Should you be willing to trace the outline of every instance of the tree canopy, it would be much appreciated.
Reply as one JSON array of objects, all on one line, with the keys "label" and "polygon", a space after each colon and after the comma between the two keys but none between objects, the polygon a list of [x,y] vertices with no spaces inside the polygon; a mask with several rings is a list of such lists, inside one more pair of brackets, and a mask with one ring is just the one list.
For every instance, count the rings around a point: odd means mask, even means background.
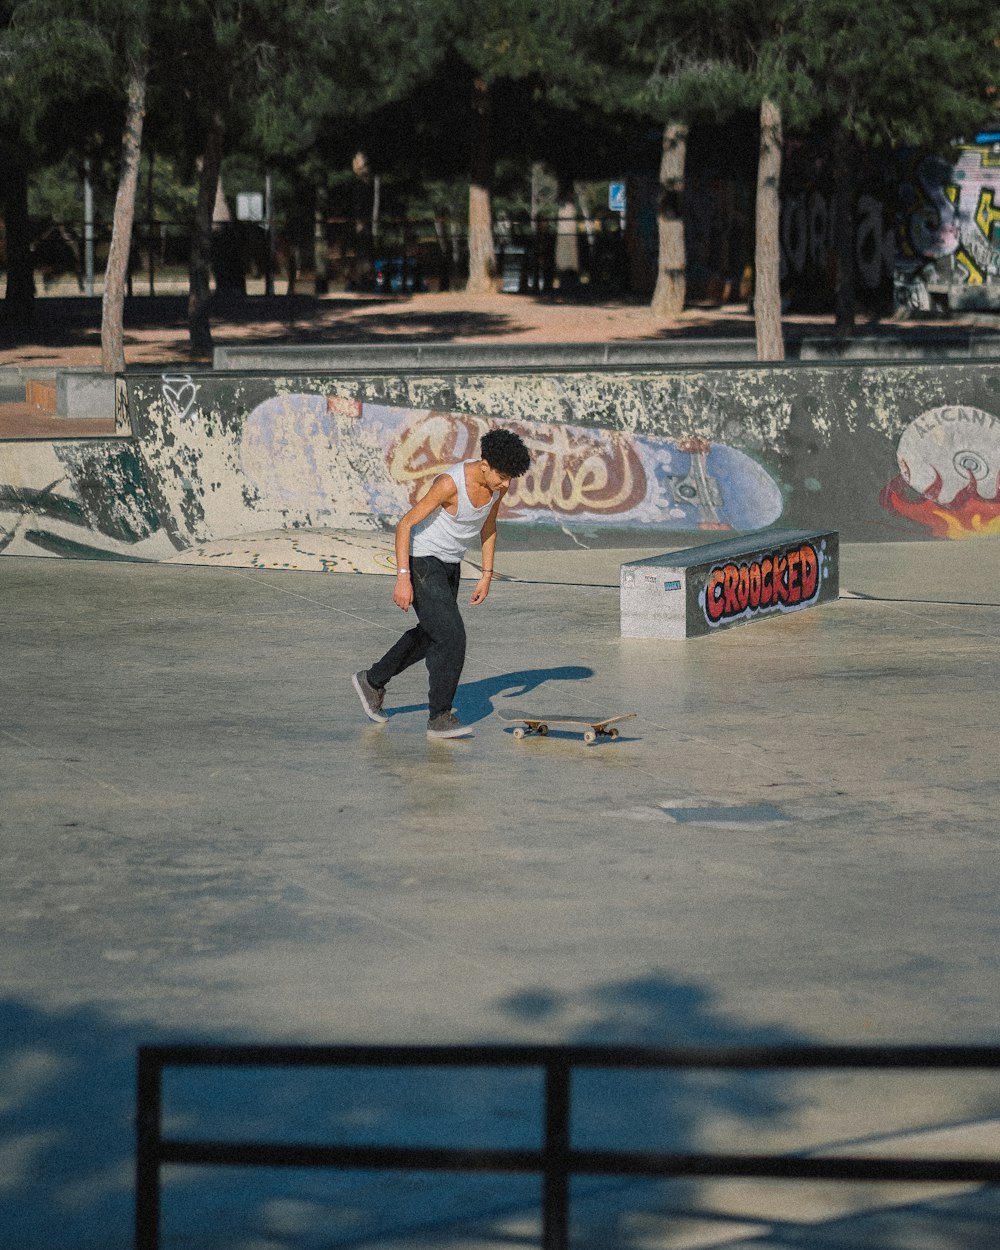
[{"label": "tree canopy", "polygon": [[[944,144],[984,124],[998,105],[1000,10],[993,0],[891,0],[874,7],[851,0],[473,0],[461,6],[437,0],[183,0],[159,7],[135,0],[0,0],[0,192],[8,242],[7,307],[31,303],[26,188],[37,172],[91,155],[116,164],[127,157],[121,141],[140,63],[146,75],[144,142],[181,175],[200,182],[192,243],[192,336],[205,344],[211,214],[221,163],[226,152],[282,173],[291,188],[330,185],[330,168],[349,169],[357,151],[366,153],[361,167],[390,173],[412,186],[463,180],[469,185],[470,276],[487,288],[496,281],[490,194],[499,163],[544,161],[562,180],[619,175],[629,129],[662,128],[661,213],[676,239],[689,128],[758,110],[770,166],[761,179],[776,203],[781,131],[813,129],[830,135],[847,186],[852,145]],[[776,208],[757,236],[772,235],[770,261],[758,256],[758,298],[778,299],[764,277],[777,255]]]}]

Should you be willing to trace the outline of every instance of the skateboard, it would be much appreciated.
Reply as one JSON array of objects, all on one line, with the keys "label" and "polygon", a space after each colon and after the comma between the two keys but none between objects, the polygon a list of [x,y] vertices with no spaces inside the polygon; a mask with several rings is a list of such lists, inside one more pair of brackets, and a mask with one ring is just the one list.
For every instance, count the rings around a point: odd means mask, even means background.
[{"label": "skateboard", "polygon": [[583,738],[586,743],[593,743],[599,737],[617,738],[619,734],[617,723],[634,717],[636,713],[626,713],[609,716],[592,717],[570,714],[537,715],[511,710],[505,710],[498,713],[501,719],[507,722],[524,722],[512,731],[515,738],[521,739],[530,734],[544,736],[548,734],[550,725],[562,725],[583,729]]}]

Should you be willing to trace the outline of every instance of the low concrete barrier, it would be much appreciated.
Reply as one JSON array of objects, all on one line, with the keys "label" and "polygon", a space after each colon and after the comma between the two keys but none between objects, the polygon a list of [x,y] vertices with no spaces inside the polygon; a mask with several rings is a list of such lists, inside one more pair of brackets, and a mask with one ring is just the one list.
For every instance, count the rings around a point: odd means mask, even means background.
[{"label": "low concrete barrier", "polygon": [[59,415],[70,418],[109,418],[115,413],[115,376],[98,370],[79,370],[61,370],[56,373],[56,410]]},{"label": "low concrete barrier", "polygon": [[[675,367],[694,364],[749,363],[757,361],[755,340],[729,337],[625,341],[598,343],[409,343],[294,345],[234,344],[215,347],[212,367],[219,372],[275,371],[309,373],[349,371],[385,372],[406,369],[587,369],[618,366]],[[904,336],[862,336],[850,339],[824,338],[787,339],[786,352],[789,361],[934,361],[952,359],[1000,359],[1000,336],[962,330],[950,333],[915,333]]]},{"label": "low concrete barrier", "polygon": [[[663,368],[720,364],[754,364],[757,349],[752,339],[724,338],[695,338],[652,341],[612,341],[604,343],[410,343],[291,345],[231,344],[214,348],[213,369],[224,373],[280,372],[293,374],[358,373],[390,373],[407,370],[506,370],[512,374],[522,370],[581,370],[624,367]],[[785,347],[791,363],[977,360],[1000,360],[1000,335],[977,334],[967,331],[882,337],[789,339]],[[89,366],[75,366],[56,371],[57,413],[68,418],[110,417],[114,410],[114,385],[112,377]]]},{"label": "low concrete barrier", "polygon": [[910,360],[928,362],[952,359],[1000,359],[1000,336],[987,334],[977,335],[967,332],[945,337],[925,337],[921,336],[842,339],[830,338],[804,339],[799,346],[797,358],[804,362],[833,361],[889,361]]},{"label": "low concrete barrier", "polygon": [[266,345],[227,345],[214,348],[213,368],[220,371],[284,371],[304,373],[323,373],[345,370],[386,371],[415,368],[475,369],[581,369],[615,365],[655,366],[756,360],[756,345],[752,339],[723,338],[650,341],[614,341],[603,343],[453,343],[449,342],[270,346]]},{"label": "low concrete barrier", "polygon": [[622,564],[620,586],[621,633],[623,637],[681,639],[705,636],[731,626],[798,611],[839,598],[839,536],[836,531],[772,530]]}]

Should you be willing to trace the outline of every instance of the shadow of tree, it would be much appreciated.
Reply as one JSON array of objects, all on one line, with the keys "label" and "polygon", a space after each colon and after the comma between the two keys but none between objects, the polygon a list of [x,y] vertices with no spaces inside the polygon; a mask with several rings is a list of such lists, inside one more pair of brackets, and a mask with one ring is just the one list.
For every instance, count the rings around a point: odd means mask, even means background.
[{"label": "shadow of tree", "polygon": [[[718,1205],[718,1182],[579,1178],[573,1189],[576,1211],[572,1225],[574,1250],[639,1250],[648,1247],[724,1247],[728,1250],[910,1250],[919,1245],[941,1250],[989,1250],[997,1244],[996,1230],[1000,1225],[1000,1192],[991,1186],[943,1187],[913,1202],[899,1197],[908,1187],[858,1186],[829,1199],[829,1181],[811,1185],[735,1181],[735,1195]],[[607,1073],[582,1071],[574,1081],[573,1146],[585,1149],[630,1149],[667,1152],[704,1149],[706,1136],[717,1138],[717,1126],[724,1126],[725,1152],[803,1149],[799,1113],[816,1102],[816,1074],[805,1071],[676,1071]],[[502,1004],[525,1027],[554,1029],[574,1044],[727,1047],[807,1045],[813,1040],[780,1026],[746,1026],[719,1010],[712,994],[700,985],[656,975],[602,985],[578,994],[554,992],[547,988],[524,989]],[[953,1126],[922,1123],[924,1103],[918,1097],[913,1108],[914,1126],[928,1130]],[[996,1096],[979,1105],[982,1119],[996,1119]],[[851,1077],[846,1074],[838,1083],[838,1096],[843,1098]],[[753,1191],[753,1200],[740,1209],[740,1191]],[[772,1137],[785,1131],[790,1143],[775,1147]],[[587,1019],[573,1028],[571,1022],[582,1014]],[[956,1152],[953,1142],[942,1153]]]},{"label": "shadow of tree", "polygon": [[132,1149],[133,1099],[136,1039],[92,1010],[44,1011],[25,1003],[8,1000],[0,1004],[0,1222],[0,1246],[5,1250],[49,1250],[54,1246],[94,1247],[126,1244],[133,1218]]},{"label": "shadow of tree", "polygon": [[[130,1245],[133,1219],[134,1052],[149,1027],[122,1025],[91,1009],[47,1010],[9,999],[0,1004],[0,1241],[1,1250],[99,1250]],[[539,1183],[535,1177],[172,1167],[164,1168],[163,1250],[460,1250],[539,1245]],[[182,1138],[532,1148],[542,1141],[542,1086],[535,1069],[379,1069],[313,1071],[172,1069],[164,1081],[164,1132]],[[870,1193],[862,1211],[783,1219],[780,1195],[775,1218],[711,1208],[697,1181],[656,1182],[582,1178],[573,1187],[573,1250],[646,1250],[650,1247],[725,1246],[732,1250],[910,1250],[917,1244],[940,1250],[993,1250],[1000,1206],[993,1190],[972,1190],[886,1208]],[[675,1150],[700,1148],[710,1122],[721,1118],[743,1139],[792,1121],[812,1094],[802,1073],[594,1072],[574,1078],[574,1145]],[[808,1040],[780,1027],[751,1027],[723,1011],[704,987],[661,973],[574,992],[528,987],[498,1004],[518,1031],[584,1043],[735,1045],[803,1043]],[[234,1041],[207,1031],[184,1041]]]}]

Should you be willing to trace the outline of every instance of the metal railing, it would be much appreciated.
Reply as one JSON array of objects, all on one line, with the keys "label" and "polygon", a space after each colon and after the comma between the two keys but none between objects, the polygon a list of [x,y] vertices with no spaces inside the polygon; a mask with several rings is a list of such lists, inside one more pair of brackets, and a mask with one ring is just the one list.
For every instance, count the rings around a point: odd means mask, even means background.
[{"label": "metal railing", "polygon": [[[542,1178],[542,1250],[568,1250],[570,1177],[577,1175],[659,1178],[698,1177],[881,1182],[935,1182],[1000,1184],[1000,1159],[759,1154],[576,1149],[571,1142],[572,1074],[582,1069],[629,1070],[992,1070],[1000,1069],[1000,1046],[844,1046],[665,1048],[617,1046],[223,1046],[142,1046],[138,1053],[136,1207],[136,1250],[158,1250],[160,1231],[160,1171],[166,1164],[479,1172],[535,1174]],[[529,1068],[543,1072],[544,1123],[539,1148],[410,1147],[211,1141],[164,1138],[162,1131],[162,1075],[165,1068]]]}]

